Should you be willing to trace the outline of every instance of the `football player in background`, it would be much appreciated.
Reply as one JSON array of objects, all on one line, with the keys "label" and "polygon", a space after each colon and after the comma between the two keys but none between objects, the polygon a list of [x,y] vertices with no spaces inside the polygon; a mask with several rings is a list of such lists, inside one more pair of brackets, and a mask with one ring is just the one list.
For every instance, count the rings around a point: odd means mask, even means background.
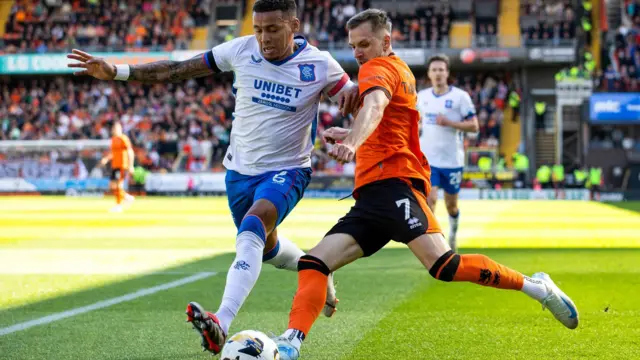
[{"label": "football player in background", "polygon": [[109,154],[100,160],[100,166],[104,167],[107,162],[111,161],[110,189],[114,195],[116,200],[116,205],[110,210],[113,212],[121,212],[123,209],[122,204],[124,202],[131,203],[135,198],[124,190],[124,184],[127,174],[133,174],[135,155],[130,140],[123,132],[122,126],[120,122],[115,122],[112,127],[112,133],[110,150]]},{"label": "football player in background", "polygon": [[427,64],[428,74],[432,87],[422,90],[418,93],[417,108],[421,116],[422,133],[420,137],[421,149],[429,161],[431,168],[431,180],[432,190],[428,198],[429,206],[434,213],[440,187],[444,190],[444,198],[449,218],[450,229],[448,238],[450,249],[457,250],[457,234],[460,211],[458,207],[458,196],[462,179],[464,163],[464,132],[479,132],[479,126],[474,105],[468,93],[461,89],[448,84],[449,72],[449,59],[443,55],[437,55],[430,58]]}]

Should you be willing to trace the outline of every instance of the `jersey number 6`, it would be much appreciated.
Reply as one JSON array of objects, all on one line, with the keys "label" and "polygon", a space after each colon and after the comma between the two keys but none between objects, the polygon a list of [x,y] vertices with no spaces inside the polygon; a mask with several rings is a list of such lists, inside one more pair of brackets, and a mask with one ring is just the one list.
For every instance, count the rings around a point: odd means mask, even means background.
[{"label": "jersey number 6", "polygon": [[282,184],[287,180],[283,177],[287,175],[287,171],[283,171],[275,175],[274,176],[272,179],[273,182],[277,184]]}]

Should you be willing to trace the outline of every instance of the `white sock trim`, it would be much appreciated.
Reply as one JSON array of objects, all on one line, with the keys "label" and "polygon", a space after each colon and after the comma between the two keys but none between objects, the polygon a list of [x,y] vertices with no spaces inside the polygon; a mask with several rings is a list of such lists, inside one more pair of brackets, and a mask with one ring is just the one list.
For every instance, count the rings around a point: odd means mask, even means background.
[{"label": "white sock trim", "polygon": [[548,291],[544,281],[539,279],[534,279],[527,276],[524,276],[523,286],[521,290],[526,294],[535,300],[540,301],[548,295]]},{"label": "white sock trim", "polygon": [[301,331],[294,329],[289,329],[285,331],[285,332],[282,336],[288,339],[295,348],[299,351],[300,349],[305,336]]}]

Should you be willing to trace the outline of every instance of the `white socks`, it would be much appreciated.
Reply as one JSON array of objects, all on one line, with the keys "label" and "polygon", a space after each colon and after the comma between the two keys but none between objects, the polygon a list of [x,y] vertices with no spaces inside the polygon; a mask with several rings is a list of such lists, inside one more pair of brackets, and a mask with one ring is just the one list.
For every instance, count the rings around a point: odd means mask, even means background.
[{"label": "white socks", "polygon": [[450,232],[448,238],[450,247],[452,250],[457,251],[457,240],[456,242],[457,234],[458,224],[460,213],[458,210],[458,214],[454,217],[450,215],[449,214]]},{"label": "white socks", "polygon": [[546,297],[548,293],[547,288],[543,280],[531,278],[527,276],[524,276],[524,280],[523,284],[522,291],[523,292],[535,300],[540,301]]},{"label": "white socks", "polygon": [[271,255],[271,251],[264,256],[268,259],[263,260],[265,263],[270,264],[280,269],[286,269],[292,271],[298,271],[297,266],[299,258],[305,254],[296,244],[285,238],[279,235],[278,236],[278,245],[272,250],[277,252]]},{"label": "white socks", "polygon": [[300,351],[301,346],[305,336],[301,331],[294,329],[289,329],[285,331],[285,332],[282,336],[288,339],[295,348],[299,351]]},{"label": "white socks", "polygon": [[259,236],[250,231],[244,231],[237,235],[236,246],[236,256],[228,272],[223,298],[219,308],[216,314],[225,333],[228,334],[229,327],[239,310],[251,291],[257,280],[261,271],[264,242]]},{"label": "white socks", "polygon": [[260,273],[263,261],[278,268],[297,272],[298,259],[305,254],[297,245],[282,236],[278,236],[278,246],[263,256],[265,242],[257,235],[250,231],[243,231],[237,236],[236,245],[236,256],[228,272],[224,293],[221,304],[216,314],[225,333],[228,334],[229,327],[257,281]]}]

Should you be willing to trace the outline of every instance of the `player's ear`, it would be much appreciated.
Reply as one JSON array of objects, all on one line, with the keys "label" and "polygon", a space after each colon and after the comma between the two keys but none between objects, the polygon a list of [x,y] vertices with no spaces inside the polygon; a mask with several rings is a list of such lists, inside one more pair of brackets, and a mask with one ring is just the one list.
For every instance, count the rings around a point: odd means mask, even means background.
[{"label": "player's ear", "polygon": [[391,36],[387,34],[385,34],[383,42],[383,49],[385,52],[388,51],[391,45]]},{"label": "player's ear", "polygon": [[291,25],[292,23],[292,29],[293,33],[298,33],[300,30],[301,24],[300,20],[296,17],[293,17],[292,20]]}]

